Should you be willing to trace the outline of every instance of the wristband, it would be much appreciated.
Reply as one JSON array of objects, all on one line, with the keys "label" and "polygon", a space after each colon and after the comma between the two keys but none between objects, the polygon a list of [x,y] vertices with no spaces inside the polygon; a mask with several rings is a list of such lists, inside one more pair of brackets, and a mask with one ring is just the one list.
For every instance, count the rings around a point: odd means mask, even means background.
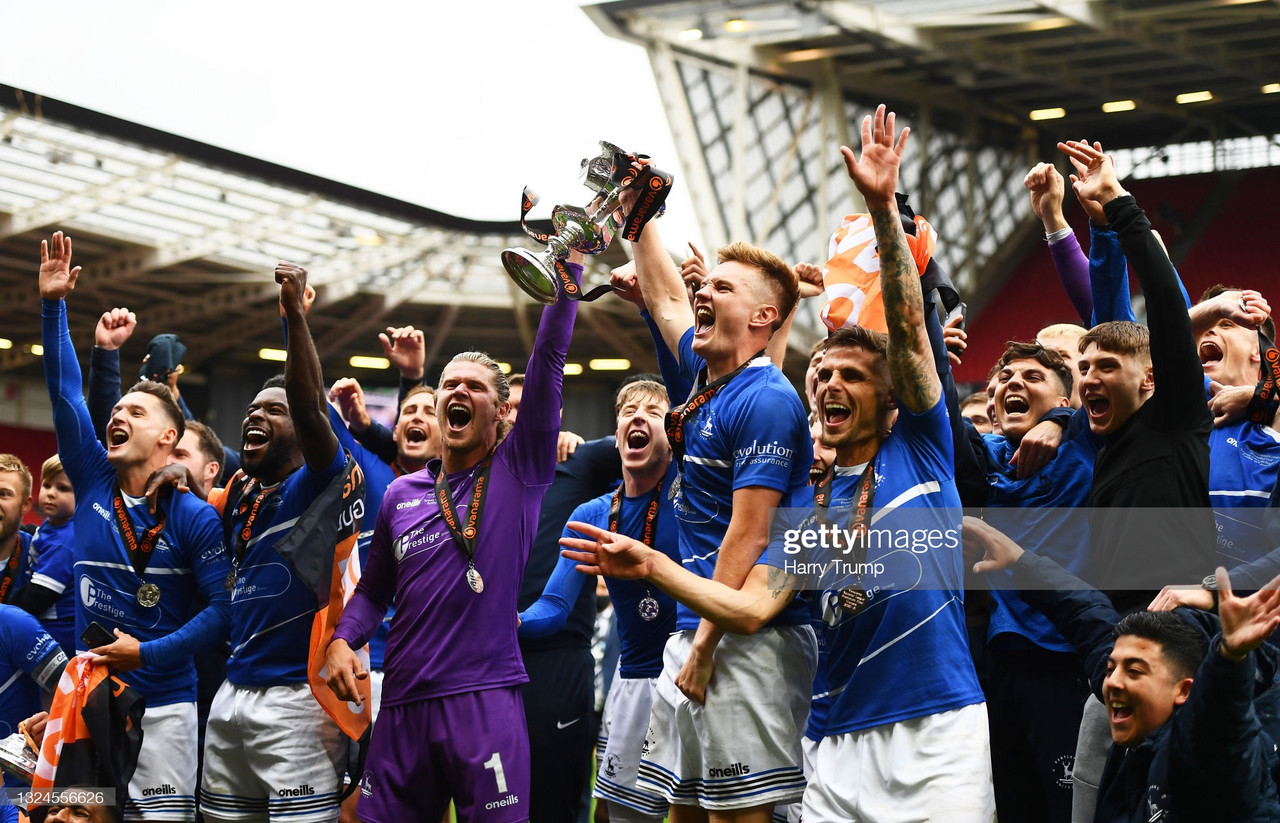
[{"label": "wristband", "polygon": [[1049,245],[1054,245],[1072,234],[1072,230],[1069,226],[1045,235],[1045,239]]}]

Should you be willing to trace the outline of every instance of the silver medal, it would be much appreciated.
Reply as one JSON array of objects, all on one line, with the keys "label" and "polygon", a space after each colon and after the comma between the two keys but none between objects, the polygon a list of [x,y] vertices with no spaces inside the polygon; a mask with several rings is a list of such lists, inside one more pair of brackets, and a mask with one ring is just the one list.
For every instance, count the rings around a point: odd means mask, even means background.
[{"label": "silver medal", "polygon": [[142,584],[138,589],[136,595],[137,602],[142,606],[148,608],[155,607],[160,602],[161,596],[161,592],[159,588],[156,584],[147,582]]},{"label": "silver medal", "polygon": [[658,601],[650,595],[646,595],[638,603],[637,609],[640,617],[647,622],[651,622],[659,617],[660,605]]},{"label": "silver medal", "polygon": [[466,570],[466,579],[469,586],[475,593],[479,594],[483,592],[484,588],[484,582],[479,572],[472,566]]}]

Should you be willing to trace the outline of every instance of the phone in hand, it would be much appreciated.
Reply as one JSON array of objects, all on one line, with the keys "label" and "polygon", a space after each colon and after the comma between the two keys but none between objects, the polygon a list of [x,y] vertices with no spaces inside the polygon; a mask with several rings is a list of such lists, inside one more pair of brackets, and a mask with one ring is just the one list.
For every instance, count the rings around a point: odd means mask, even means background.
[{"label": "phone in hand", "polygon": [[82,642],[86,644],[85,648],[89,650],[109,645],[115,642],[116,638],[113,633],[96,621],[92,621],[81,635]]}]

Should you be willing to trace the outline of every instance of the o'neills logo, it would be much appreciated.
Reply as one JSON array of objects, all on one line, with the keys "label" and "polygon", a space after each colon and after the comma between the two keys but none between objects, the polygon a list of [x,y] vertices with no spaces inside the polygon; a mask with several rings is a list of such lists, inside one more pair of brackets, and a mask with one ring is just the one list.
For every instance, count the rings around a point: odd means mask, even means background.
[{"label": "o'neills logo", "polygon": [[310,796],[316,794],[315,789],[308,784],[305,783],[295,788],[279,789],[278,794],[282,797],[301,797]]},{"label": "o'neills logo", "polygon": [[718,777],[726,777],[746,775],[750,773],[750,769],[749,765],[742,763],[734,763],[727,767],[721,768],[717,768],[713,767],[708,769],[708,776],[713,778]]}]

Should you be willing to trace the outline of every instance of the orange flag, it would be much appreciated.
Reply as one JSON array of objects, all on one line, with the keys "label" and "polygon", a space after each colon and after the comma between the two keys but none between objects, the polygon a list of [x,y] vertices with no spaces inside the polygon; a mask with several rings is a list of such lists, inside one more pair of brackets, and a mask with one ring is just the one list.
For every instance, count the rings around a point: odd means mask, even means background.
[{"label": "orange flag", "polygon": [[141,720],[144,708],[144,699],[129,686],[110,674],[107,667],[96,663],[94,656],[87,653],[71,659],[61,676],[51,707],[32,784],[34,789],[49,789],[76,786],[116,787],[118,802],[123,803],[129,780],[133,775],[142,741]]},{"label": "orange flag", "polygon": [[[830,258],[825,266],[823,279],[827,302],[821,312],[822,322],[832,331],[847,326],[857,325],[881,332],[887,332],[879,275],[879,259],[873,224],[868,214],[854,214],[846,217],[832,236],[829,247]],[[936,233],[924,218],[915,216],[915,235],[907,234],[906,239],[919,272],[924,272],[930,261],[936,242]]]}]

